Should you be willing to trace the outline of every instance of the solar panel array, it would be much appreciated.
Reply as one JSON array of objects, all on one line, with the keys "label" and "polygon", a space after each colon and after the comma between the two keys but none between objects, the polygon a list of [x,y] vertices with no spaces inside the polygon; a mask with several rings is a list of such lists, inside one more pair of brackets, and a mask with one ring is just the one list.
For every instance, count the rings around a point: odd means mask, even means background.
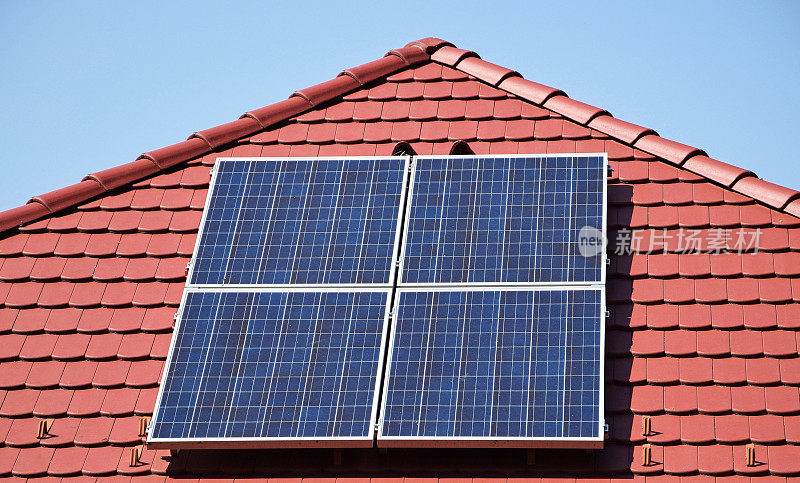
[{"label": "solar panel array", "polygon": [[406,158],[351,158],[334,159],[232,160],[218,164],[189,281],[193,285],[384,284],[390,284],[405,178]]},{"label": "solar panel array", "polygon": [[440,156],[404,157],[218,160],[148,439],[155,447],[358,446],[399,446],[480,444],[534,446],[539,442],[602,442],[603,250],[584,252],[576,243],[583,229],[604,233],[605,155],[563,156]]},{"label": "solar panel array", "polygon": [[588,156],[502,157],[416,157],[404,248],[402,279],[403,284],[468,283],[504,284],[513,283],[602,283],[602,252],[587,256],[579,251],[577,243],[580,229],[589,227],[599,233],[603,228],[605,160],[602,155]]},{"label": "solar panel array", "polygon": [[422,438],[463,440],[481,438],[499,440],[578,438],[597,438],[599,433],[601,291],[597,289],[511,290],[400,290],[385,389],[383,418],[379,437],[410,442]]}]

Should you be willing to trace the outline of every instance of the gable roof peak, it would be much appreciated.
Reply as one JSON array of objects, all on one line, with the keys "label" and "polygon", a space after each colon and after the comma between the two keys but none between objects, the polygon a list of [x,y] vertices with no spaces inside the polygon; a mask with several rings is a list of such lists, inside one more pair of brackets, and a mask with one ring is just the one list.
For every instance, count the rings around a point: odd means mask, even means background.
[{"label": "gable roof peak", "polygon": [[26,205],[0,213],[0,233],[84,202],[117,188],[134,182],[195,158],[205,155],[356,90],[369,83],[422,63],[432,61],[449,67],[487,84],[609,136],[621,142],[706,178],[724,187],[753,198],[773,208],[800,216],[800,192],[758,179],[752,172],[709,158],[703,150],[660,137],[654,130],[616,119],[608,111],[571,99],[561,90],[524,79],[518,72],[483,60],[477,53],[458,48],[443,39],[428,37],[408,43],[404,47],[390,51],[380,59],[344,70],[334,79],[292,93],[287,100],[244,113],[235,121],[194,133],[185,141],[145,153],[132,162],[88,175],[79,183],[31,198]]}]

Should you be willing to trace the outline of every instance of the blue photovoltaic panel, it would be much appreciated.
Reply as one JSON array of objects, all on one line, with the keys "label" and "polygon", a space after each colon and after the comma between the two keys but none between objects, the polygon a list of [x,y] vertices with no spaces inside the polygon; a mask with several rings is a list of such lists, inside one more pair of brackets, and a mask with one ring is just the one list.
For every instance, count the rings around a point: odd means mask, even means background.
[{"label": "blue photovoltaic panel", "polygon": [[200,285],[255,284],[389,284],[404,184],[406,158],[375,158],[321,159],[240,160],[223,160],[217,163],[215,179],[191,272],[190,284]]},{"label": "blue photovoltaic panel", "polygon": [[598,249],[597,241],[604,228],[605,157],[601,155],[573,155],[567,156],[494,157],[417,157],[415,163],[404,251],[401,282],[406,284],[437,283],[601,283],[603,249]]},{"label": "blue photovoltaic panel", "polygon": [[151,441],[196,439],[205,441],[234,440],[289,440],[301,438],[348,438],[372,440],[377,377],[381,366],[382,345],[387,309],[387,292],[239,292],[189,291],[186,295],[151,433]]},{"label": "blue photovoltaic panel", "polygon": [[412,440],[423,438],[452,439],[489,438],[493,440],[599,438],[602,415],[600,411],[602,298],[601,289],[474,291],[400,291],[394,325],[379,437]]}]

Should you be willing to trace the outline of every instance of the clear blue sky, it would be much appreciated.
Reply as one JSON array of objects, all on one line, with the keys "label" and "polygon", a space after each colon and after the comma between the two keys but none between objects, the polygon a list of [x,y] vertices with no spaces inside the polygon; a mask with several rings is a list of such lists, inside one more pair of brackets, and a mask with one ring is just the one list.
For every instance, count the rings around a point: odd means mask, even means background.
[{"label": "clear blue sky", "polygon": [[387,51],[422,37],[437,36],[479,53],[484,59],[519,71],[526,78],[562,89],[573,98],[604,108],[616,117],[656,129],[662,136],[705,149],[713,157],[752,170],[765,179],[800,190],[800,159],[796,147],[800,109],[800,2],[530,2],[506,3],[478,1],[440,2],[282,2],[278,3],[222,2],[16,2],[0,3],[0,164],[0,211],[25,203],[30,197],[80,181],[83,175],[134,160],[140,153],[181,141],[193,132],[236,119],[242,112],[282,100],[295,90],[330,79],[345,68],[376,59]]}]

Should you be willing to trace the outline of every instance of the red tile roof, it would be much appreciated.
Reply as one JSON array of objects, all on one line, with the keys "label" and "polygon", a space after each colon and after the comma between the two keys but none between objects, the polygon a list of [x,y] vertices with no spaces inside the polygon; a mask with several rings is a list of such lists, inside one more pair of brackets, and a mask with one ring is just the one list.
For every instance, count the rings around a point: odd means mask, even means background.
[{"label": "red tile roof", "polygon": [[[438,39],[423,39],[367,64],[347,70],[331,81],[295,92],[288,100],[249,112],[236,121],[193,134],[187,141],[141,155],[136,161],[88,176],[75,185],[33,198],[27,205],[0,214],[0,424],[0,476],[38,477],[111,476],[128,479],[272,477],[281,482],[321,483],[406,478],[422,483],[452,478],[494,483],[544,476],[623,478],[633,475],[744,476],[800,477],[800,218],[800,193],[760,180],[751,172],[707,157],[701,150],[661,138],[652,130],[613,118],[608,112],[568,98],[562,91],[523,79],[519,74]],[[609,152],[609,236],[634,231],[646,247],[629,254],[611,254],[607,295],[611,314],[607,327],[606,417],[611,434],[601,451],[537,450],[535,464],[527,465],[525,452],[514,450],[346,450],[337,465],[330,450],[202,452],[145,451],[132,467],[131,453],[140,443],[139,420],[151,414],[208,186],[210,168],[219,156],[390,155],[399,143],[421,155],[469,149],[477,153]],[[683,254],[675,243],[679,228],[695,229],[701,248],[735,247],[740,230],[761,230],[757,254]],[[36,438],[41,418],[55,419],[45,439]],[[754,443],[756,464],[747,466],[746,444]],[[642,433],[642,417],[651,417],[651,433]],[[650,444],[651,463],[643,464],[644,444]],[[658,251],[645,253],[649,242]]]}]

